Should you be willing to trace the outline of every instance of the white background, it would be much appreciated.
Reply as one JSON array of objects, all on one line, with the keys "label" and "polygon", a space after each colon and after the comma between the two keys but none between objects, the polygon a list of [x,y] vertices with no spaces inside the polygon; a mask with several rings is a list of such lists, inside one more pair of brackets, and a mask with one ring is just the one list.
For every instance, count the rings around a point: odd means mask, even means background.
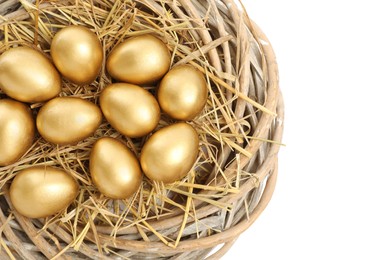
[{"label": "white background", "polygon": [[389,1],[331,0],[326,1],[302,0],[287,1],[275,0],[242,0],[250,15],[267,35],[275,50],[280,72],[280,85],[285,99],[286,111],[284,141],[287,145],[281,149],[278,183],[272,200],[267,208],[252,227],[241,236],[231,250],[225,255],[224,260],[248,259],[297,259],[301,260],[324,259],[390,259],[390,115],[390,14]]}]

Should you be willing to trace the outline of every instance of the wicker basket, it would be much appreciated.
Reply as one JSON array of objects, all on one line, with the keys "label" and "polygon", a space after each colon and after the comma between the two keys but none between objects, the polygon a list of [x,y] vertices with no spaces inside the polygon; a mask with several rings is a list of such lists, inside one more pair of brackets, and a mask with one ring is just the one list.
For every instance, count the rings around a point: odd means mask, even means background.
[{"label": "wicker basket", "polygon": [[[37,259],[48,258],[71,259],[121,259],[125,257],[132,259],[218,259],[226,253],[241,233],[251,226],[268,204],[274,191],[277,175],[277,159],[283,128],[284,108],[278,84],[278,70],[273,50],[268,40],[261,30],[240,9],[233,0],[181,0],[173,1],[146,0],[142,1],[152,7],[154,12],[159,12],[161,5],[168,6],[173,16],[183,19],[187,17],[197,18],[198,24],[192,23],[194,27],[202,26],[209,29],[194,33],[201,43],[210,63],[218,71],[237,76],[237,80],[231,83],[233,92],[225,92],[227,100],[238,95],[237,101],[232,103],[232,109],[238,118],[247,118],[251,126],[253,138],[248,143],[240,144],[252,157],[241,156],[238,160],[230,160],[237,157],[236,151],[225,147],[219,153],[218,160],[226,167],[250,173],[251,177],[241,182],[239,192],[234,194],[228,194],[215,200],[232,205],[230,210],[199,202],[196,211],[196,222],[211,227],[207,230],[199,231],[193,217],[180,214],[154,221],[150,225],[161,233],[168,235],[177,233],[185,219],[185,229],[179,244],[175,247],[170,247],[159,241],[145,241],[145,237],[134,239],[137,229],[129,228],[117,235],[115,239],[107,234],[103,229],[89,231],[91,233],[76,251],[72,245],[74,239],[68,230],[51,225],[42,233],[43,220],[32,220],[24,217],[15,212],[9,200],[6,186],[2,187],[0,202],[0,232],[1,238],[0,259],[9,259],[12,254],[17,259]],[[30,18],[18,0],[7,0],[0,3],[0,29],[2,23]],[[252,100],[259,102],[272,113],[260,112],[253,104]],[[213,43],[230,36],[228,41],[213,47]],[[206,24],[201,18],[208,16]],[[97,243],[105,250],[98,250]],[[96,235],[100,241],[93,241]],[[211,232],[217,229],[222,232]],[[95,231],[99,234],[91,234]]]}]

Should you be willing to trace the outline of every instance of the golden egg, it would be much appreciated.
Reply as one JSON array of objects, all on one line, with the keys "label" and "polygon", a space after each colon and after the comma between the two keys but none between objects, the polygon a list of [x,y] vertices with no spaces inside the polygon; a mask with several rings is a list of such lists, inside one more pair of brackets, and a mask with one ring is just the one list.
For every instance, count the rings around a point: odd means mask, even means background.
[{"label": "golden egg", "polygon": [[128,39],[113,49],[107,60],[107,69],[109,74],[114,78],[120,81],[126,82],[139,85],[153,83],[161,79],[169,69],[170,65],[171,56],[167,47],[161,40],[151,35],[143,35]]},{"label": "golden egg", "polygon": [[19,213],[30,218],[43,218],[60,212],[69,206],[75,199],[79,191],[79,187],[75,180],[65,171],[51,167],[38,166],[25,169],[18,173],[12,182],[10,189],[10,197],[12,204]]},{"label": "golden egg", "polygon": [[167,73],[161,81],[158,90],[157,98],[161,108],[161,110],[168,114],[172,118],[180,120],[191,120],[202,111],[207,101],[208,92],[206,80],[201,72],[193,67],[188,65],[182,65],[174,68]]},{"label": "golden egg", "polygon": [[44,139],[52,143],[63,145],[76,143],[92,135],[100,125],[102,118],[102,114],[98,106],[89,101],[74,97],[59,97],[49,101],[42,107],[38,113],[36,122],[38,131]]},{"label": "golden egg", "polygon": [[61,90],[61,79],[59,74],[51,62],[40,52],[31,48],[25,47],[17,47],[4,52],[0,57],[0,87],[6,95],[19,101],[32,103],[37,102],[42,102],[53,98],[59,94]]},{"label": "golden egg", "polygon": [[95,80],[101,69],[103,58],[103,49],[101,44],[97,35],[84,26],[68,26],[57,32],[52,41],[51,46],[51,55],[55,65],[62,75],[70,81],[74,83],[82,85],[89,84]]},{"label": "golden egg", "polygon": [[104,137],[97,140],[91,151],[89,167],[92,179],[98,190],[107,197],[114,199],[126,199],[136,192],[140,186],[142,179],[141,169],[140,168],[139,163],[135,155],[130,151],[126,145],[115,139],[110,137]]},{"label": "golden egg", "polygon": [[197,159],[199,147],[199,138],[195,129],[190,125],[186,123],[176,123],[163,128],[154,133],[147,141],[144,145],[142,149],[140,160],[142,170],[149,179],[166,183],[170,183],[182,179],[190,171]]},{"label": "golden egg", "polygon": [[0,102],[0,166],[4,166],[9,165],[19,160],[24,153],[31,147],[34,137],[35,125],[31,111],[25,104],[9,99],[2,99]]},{"label": "golden egg", "polygon": [[160,118],[160,109],[157,101],[151,93],[144,89],[136,85],[125,83],[116,83],[108,86],[103,90],[100,96],[100,106],[104,115],[113,128],[125,135],[131,137],[139,137],[149,134],[157,125]]}]

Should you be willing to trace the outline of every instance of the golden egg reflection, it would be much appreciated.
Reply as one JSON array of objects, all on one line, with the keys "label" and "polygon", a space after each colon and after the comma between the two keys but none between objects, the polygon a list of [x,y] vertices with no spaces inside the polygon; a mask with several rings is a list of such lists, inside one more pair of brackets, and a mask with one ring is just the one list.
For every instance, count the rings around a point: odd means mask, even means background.
[{"label": "golden egg reflection", "polygon": [[64,28],[57,32],[52,41],[51,46],[51,55],[55,65],[62,75],[70,81],[81,85],[88,84],[94,81],[101,70],[103,58],[103,49],[101,44],[97,35],[85,27],[72,25]]},{"label": "golden egg reflection", "polygon": [[53,65],[43,54],[38,51],[28,47],[18,47],[5,51],[0,57],[0,87],[6,95],[19,101],[31,103],[42,102],[53,98],[59,94],[61,90],[61,79],[59,74]]},{"label": "golden egg reflection", "polygon": [[157,98],[162,110],[174,119],[183,120],[191,120],[202,111],[207,101],[208,92],[207,88],[207,84],[203,74],[200,71],[189,65],[182,65],[174,68],[167,73],[161,81],[158,90]]},{"label": "golden egg reflection", "polygon": [[182,179],[190,171],[197,159],[199,147],[199,138],[195,129],[190,125],[186,123],[176,123],[163,128],[154,133],[143,146],[140,159],[141,167],[146,176],[150,179],[156,181],[161,181],[165,183],[170,183]]},{"label": "golden egg reflection", "polygon": [[0,166],[4,166],[9,165],[19,160],[22,155],[29,149],[33,142],[35,129],[35,125],[30,108],[24,104],[10,99],[2,99],[0,102]]},{"label": "golden egg reflection", "polygon": [[142,179],[141,169],[138,161],[135,155],[130,151],[128,147],[116,139],[109,137],[104,137],[97,140],[91,151],[89,168],[90,166],[90,171],[93,182],[101,193],[110,198],[115,199],[124,199],[128,198],[137,191],[140,186]]},{"label": "golden egg reflection", "polygon": [[170,66],[171,56],[167,47],[161,40],[151,35],[143,35],[135,37],[126,40],[113,49],[107,60],[107,69],[109,74],[114,78],[120,81],[140,85],[153,83],[161,79],[168,70]]},{"label": "golden egg reflection", "polygon": [[79,191],[79,187],[75,180],[65,171],[52,167],[36,166],[18,172],[11,185],[10,190],[10,197],[12,204],[18,212],[24,216],[31,218],[40,218],[49,216],[57,213],[68,207],[75,199]]},{"label": "golden egg reflection", "polygon": [[113,128],[125,135],[131,137],[139,137],[149,134],[157,125],[160,118],[160,109],[157,101],[151,93],[144,89],[136,85],[125,83],[116,83],[108,86],[103,90],[100,96],[100,106],[104,115]]},{"label": "golden egg reflection", "polygon": [[38,113],[36,122],[38,131],[44,139],[52,143],[63,145],[76,143],[92,135],[99,126],[102,120],[102,113],[98,106],[89,101],[74,97],[59,97],[49,101],[42,107]]}]

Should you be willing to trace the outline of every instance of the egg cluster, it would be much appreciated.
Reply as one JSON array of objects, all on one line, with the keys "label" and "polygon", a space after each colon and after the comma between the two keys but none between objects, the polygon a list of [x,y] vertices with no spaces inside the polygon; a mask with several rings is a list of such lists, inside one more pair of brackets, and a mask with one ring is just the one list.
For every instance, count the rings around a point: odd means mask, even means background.
[{"label": "egg cluster", "polygon": [[[142,35],[127,39],[113,48],[106,61],[107,72],[116,82],[104,87],[99,97],[99,105],[77,97],[58,97],[62,87],[62,77],[75,84],[84,85],[92,83],[98,76],[102,68],[104,57],[103,47],[98,38],[93,32],[83,26],[68,26],[58,32],[52,40],[50,52],[54,65],[40,51],[27,47],[18,47],[7,50],[0,57],[0,88],[10,98],[0,99],[0,166],[6,166],[16,162],[26,153],[33,143],[36,128],[41,136],[48,142],[58,145],[75,144],[94,134],[101,124],[103,117],[120,133],[131,138],[146,136],[154,131],[159,123],[161,110],[178,122],[162,128],[151,135],[143,146],[139,158],[123,143],[113,137],[102,137],[95,142],[90,152],[89,169],[93,183],[102,194],[113,199],[126,199],[139,189],[142,179],[142,172],[151,180],[169,183],[182,179],[193,166],[197,158],[199,149],[199,139],[196,130],[184,121],[192,120],[205,106],[208,94],[206,80],[201,72],[189,65],[179,65],[170,70],[171,56],[167,46],[159,39],[151,35]],[[16,210],[27,217],[36,218],[49,216],[67,207],[78,195],[78,184],[68,173],[57,168],[32,166],[18,173],[12,182],[10,190],[10,198]],[[35,121],[31,109],[25,103],[36,103],[44,102],[37,115]],[[159,81],[156,97],[141,86],[158,83]]]}]

